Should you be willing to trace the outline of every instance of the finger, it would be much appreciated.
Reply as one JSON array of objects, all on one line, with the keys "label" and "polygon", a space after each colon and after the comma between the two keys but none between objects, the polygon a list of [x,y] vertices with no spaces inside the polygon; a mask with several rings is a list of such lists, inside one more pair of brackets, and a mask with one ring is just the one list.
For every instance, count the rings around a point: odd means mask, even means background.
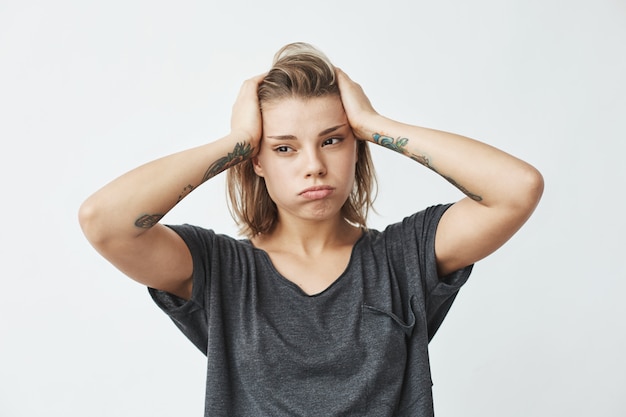
[{"label": "finger", "polygon": [[247,80],[248,81],[253,84],[257,85],[261,83],[264,79],[267,76],[268,72],[264,72],[264,73],[256,75]]},{"label": "finger", "polygon": [[267,77],[268,72],[262,72],[264,73],[257,74],[248,78],[244,80],[244,83],[250,81],[257,81],[255,82],[261,81],[266,75]]},{"label": "finger", "polygon": [[240,94],[246,93],[251,94],[256,92],[260,83],[262,82],[267,74],[267,72],[262,74],[257,75],[245,80],[242,84],[240,90]]},{"label": "finger", "polygon": [[338,84],[340,85],[346,82],[346,80],[350,80],[350,79],[345,72],[338,67],[335,67],[335,73],[337,80]]}]

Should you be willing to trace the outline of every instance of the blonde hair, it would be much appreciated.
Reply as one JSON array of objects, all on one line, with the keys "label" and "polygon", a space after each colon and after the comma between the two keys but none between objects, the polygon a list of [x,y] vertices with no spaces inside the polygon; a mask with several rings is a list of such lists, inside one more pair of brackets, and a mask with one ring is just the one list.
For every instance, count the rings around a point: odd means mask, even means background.
[{"label": "blonde hair", "polygon": [[[328,58],[321,51],[306,43],[299,42],[286,45],[275,54],[272,67],[258,87],[258,95],[261,112],[264,104],[287,98],[308,98],[340,95],[334,67]],[[239,226],[240,233],[249,238],[261,233],[267,233],[272,230],[278,220],[278,212],[275,204],[270,197],[263,178],[256,175],[252,163],[252,159],[248,159],[227,170],[227,189],[231,214]],[[365,229],[367,216],[375,198],[376,180],[373,164],[367,142],[363,140],[357,140],[357,161],[354,186],[352,191],[342,208],[342,215],[348,221]]]}]

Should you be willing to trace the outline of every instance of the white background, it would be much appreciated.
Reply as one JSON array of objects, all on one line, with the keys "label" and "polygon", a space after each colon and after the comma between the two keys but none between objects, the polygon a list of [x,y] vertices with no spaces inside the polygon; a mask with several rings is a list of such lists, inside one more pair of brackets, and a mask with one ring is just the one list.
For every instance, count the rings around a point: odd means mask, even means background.
[{"label": "white background", "polygon": [[[430,347],[437,416],[626,416],[625,248],[626,62],[626,3],[622,0],[339,1],[158,1],[0,0],[0,221],[0,416],[201,416],[204,398],[204,358],[152,303],[143,287],[125,277],[98,256],[83,237],[75,217],[80,204],[90,193],[125,171],[157,157],[209,141],[227,133],[230,108],[243,79],[267,70],[274,52],[285,43],[302,40],[315,44],[362,86],[379,112],[398,120],[460,133],[485,141],[534,164],[544,175],[547,187],[541,204],[526,226],[496,254],[480,262]],[[381,187],[371,227],[379,228],[433,203],[455,201],[461,193],[430,171],[383,148],[373,150]],[[194,192],[164,219],[169,223],[190,222],[232,234],[236,230],[226,210],[222,175]]]}]

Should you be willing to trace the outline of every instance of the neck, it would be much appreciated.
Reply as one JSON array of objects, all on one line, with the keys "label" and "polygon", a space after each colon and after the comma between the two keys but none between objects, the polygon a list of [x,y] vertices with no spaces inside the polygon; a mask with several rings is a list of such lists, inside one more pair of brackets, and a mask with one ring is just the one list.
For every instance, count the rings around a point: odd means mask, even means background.
[{"label": "neck", "polygon": [[290,252],[296,252],[305,255],[318,254],[328,249],[332,249],[338,246],[348,245],[352,246],[361,234],[360,229],[350,224],[343,218],[338,217],[334,219],[325,221],[301,221],[297,222],[279,221],[271,233],[260,238],[260,240],[275,250],[281,248]]}]

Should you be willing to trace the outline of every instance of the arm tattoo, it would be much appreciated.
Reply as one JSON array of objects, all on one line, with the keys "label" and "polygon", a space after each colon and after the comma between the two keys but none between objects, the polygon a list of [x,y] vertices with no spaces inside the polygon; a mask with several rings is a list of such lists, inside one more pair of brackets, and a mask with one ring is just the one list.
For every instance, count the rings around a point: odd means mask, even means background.
[{"label": "arm tattoo", "polygon": [[374,133],[372,136],[375,142],[376,143],[400,153],[407,154],[403,148],[408,142],[410,140],[407,138],[398,138],[397,140],[391,137],[377,133]]},{"label": "arm tattoo", "polygon": [[390,149],[409,157],[414,160],[431,169],[433,169],[430,164],[428,157],[424,155],[418,155],[412,154],[405,150],[404,148],[409,141],[409,138],[400,138],[396,139],[376,133],[373,136],[375,143],[376,143]]},{"label": "arm tattoo", "polygon": [[[204,182],[210,178],[246,159],[252,154],[252,148],[250,144],[241,143],[237,143],[232,152],[214,162],[205,173],[202,182]],[[164,214],[142,214],[135,222],[135,226],[139,228],[148,229],[152,227],[156,224],[163,218]],[[177,202],[179,202],[196,188],[193,185],[189,184],[184,187],[179,196]]]},{"label": "arm tattoo", "polygon": [[248,144],[242,142],[236,144],[232,152],[212,163],[206,171],[202,180],[204,182],[220,173],[221,172],[239,163],[248,158],[252,155],[253,148]]},{"label": "arm tattoo", "polygon": [[162,214],[142,214],[135,222],[135,226],[139,228],[148,229],[152,227],[159,222],[164,215]]},{"label": "arm tattoo", "polygon": [[407,138],[398,137],[397,139],[384,135],[375,132],[372,136],[375,143],[395,151],[409,157],[435,172],[445,179],[474,201],[482,201],[482,197],[472,193],[452,178],[441,174],[437,169],[433,167],[428,156],[424,155],[417,155],[410,152],[404,147],[409,143],[409,139]]},{"label": "arm tattoo", "polygon": [[472,193],[463,186],[457,183],[453,178],[446,176],[441,175],[445,178],[445,179],[457,188],[462,192],[468,197],[473,200],[478,202],[482,201],[482,197],[478,195]]},{"label": "arm tattoo", "polygon": [[182,193],[178,196],[178,200],[177,201],[179,202],[196,188],[190,184],[189,184],[180,192]]}]

